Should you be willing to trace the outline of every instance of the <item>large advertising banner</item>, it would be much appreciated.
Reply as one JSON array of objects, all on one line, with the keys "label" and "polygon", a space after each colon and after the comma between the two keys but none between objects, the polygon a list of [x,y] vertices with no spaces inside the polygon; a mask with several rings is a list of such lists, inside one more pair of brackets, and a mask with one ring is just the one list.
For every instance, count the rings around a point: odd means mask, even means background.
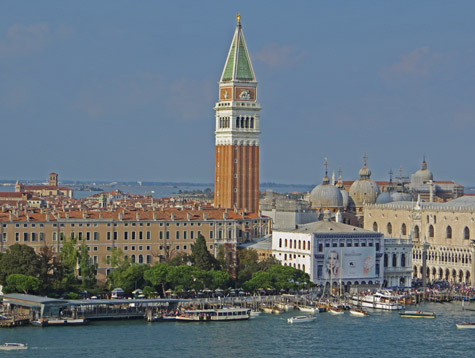
[{"label": "large advertising banner", "polygon": [[332,280],[358,278],[372,278],[376,277],[375,270],[376,257],[375,256],[376,252],[374,247],[337,247],[335,248],[326,248],[324,254],[325,255],[323,271],[323,279]]}]

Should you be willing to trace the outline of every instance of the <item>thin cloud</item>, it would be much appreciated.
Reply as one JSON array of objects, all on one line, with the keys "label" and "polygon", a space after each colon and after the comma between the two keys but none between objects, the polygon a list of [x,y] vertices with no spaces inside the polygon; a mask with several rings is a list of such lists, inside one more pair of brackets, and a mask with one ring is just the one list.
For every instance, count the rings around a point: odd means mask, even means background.
[{"label": "thin cloud", "polygon": [[253,56],[256,60],[260,61],[268,66],[272,68],[284,67],[293,66],[299,64],[303,60],[305,56],[305,52],[297,49],[290,45],[283,45],[276,43],[272,43],[265,46]]},{"label": "thin cloud", "polygon": [[213,82],[184,79],[173,81],[166,80],[162,75],[153,73],[137,73],[137,74],[106,80],[93,79],[87,82],[81,90],[75,106],[93,120],[98,120],[109,117],[121,116],[143,110],[149,113],[154,113],[162,118],[179,121],[185,121],[202,120],[207,117],[212,118],[212,111],[209,106],[217,96],[217,91],[212,89]]},{"label": "thin cloud", "polygon": [[15,24],[9,28],[7,32],[0,40],[0,57],[6,57],[35,52],[42,49],[52,34],[49,27],[47,24],[39,24],[27,26],[19,24]]},{"label": "thin cloud", "polygon": [[60,39],[63,40],[71,36],[74,30],[71,26],[61,25],[52,30],[48,24],[38,24],[28,25],[16,24],[9,27],[5,35],[0,34],[0,58],[4,58],[9,57],[28,54],[41,51],[52,41],[56,39]]},{"label": "thin cloud", "polygon": [[440,59],[440,54],[432,52],[428,46],[423,46],[415,49],[409,53],[401,56],[398,62],[389,67],[382,70],[381,77],[387,80],[403,77],[421,78],[425,78],[430,76],[434,66]]}]

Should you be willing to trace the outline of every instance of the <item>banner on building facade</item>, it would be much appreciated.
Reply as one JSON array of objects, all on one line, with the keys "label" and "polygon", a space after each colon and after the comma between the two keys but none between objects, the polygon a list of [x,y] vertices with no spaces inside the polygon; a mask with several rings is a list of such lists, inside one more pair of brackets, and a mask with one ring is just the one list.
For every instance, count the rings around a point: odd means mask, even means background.
[{"label": "banner on building facade", "polygon": [[326,248],[324,254],[325,255],[323,271],[323,279],[330,280],[364,278],[372,278],[376,277],[375,271],[376,257],[376,252],[374,247],[336,247],[332,248]]}]

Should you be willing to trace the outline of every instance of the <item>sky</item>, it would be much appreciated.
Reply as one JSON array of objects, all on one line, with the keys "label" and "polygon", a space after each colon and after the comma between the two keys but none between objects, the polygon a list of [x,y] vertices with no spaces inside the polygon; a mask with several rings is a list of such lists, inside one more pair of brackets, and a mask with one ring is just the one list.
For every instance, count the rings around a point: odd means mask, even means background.
[{"label": "sky", "polygon": [[46,178],[51,170],[59,173],[59,179],[78,180],[170,181],[208,183],[214,182],[214,106],[218,98],[218,83],[236,25],[236,14],[240,12],[242,26],[258,83],[258,99],[261,104],[260,181],[288,184],[319,184],[324,176],[324,158],[328,157],[330,173],[341,169],[343,180],[356,180],[366,152],[374,180],[388,180],[390,168],[398,175],[401,166],[407,176],[419,169],[424,155],[435,180],[452,180],[465,185],[475,185],[473,157],[475,150],[475,1],[237,1],[126,1],[120,0],[84,1],[28,1],[2,0],[0,4],[0,123],[1,153],[0,179],[14,180]]}]

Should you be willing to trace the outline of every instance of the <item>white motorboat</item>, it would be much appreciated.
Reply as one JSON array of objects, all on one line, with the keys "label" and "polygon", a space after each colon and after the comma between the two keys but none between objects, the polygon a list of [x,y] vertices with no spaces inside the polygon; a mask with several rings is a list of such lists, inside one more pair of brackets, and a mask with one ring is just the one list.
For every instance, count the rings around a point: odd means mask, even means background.
[{"label": "white motorboat", "polygon": [[400,317],[413,318],[436,318],[436,316],[435,312],[414,311],[413,311],[405,311],[401,313],[400,312]]},{"label": "white motorboat", "polygon": [[317,319],[317,317],[313,316],[296,316],[287,319],[288,323],[292,323],[290,324],[296,323],[300,323],[311,322]]},{"label": "white motorboat", "polygon": [[353,296],[351,299],[351,303],[354,305],[358,305],[364,307],[376,309],[391,310],[401,310],[403,306],[399,303],[400,295],[396,295],[389,291],[375,292],[377,293],[361,296]]},{"label": "white motorboat", "polygon": [[349,310],[350,315],[357,317],[365,317],[371,315],[368,312],[362,309],[356,308],[354,307]]},{"label": "white motorboat", "polygon": [[457,323],[456,325],[457,329],[475,329],[475,322],[465,322],[461,323]]},{"label": "white motorboat", "polygon": [[28,349],[28,345],[27,344],[19,343],[5,343],[1,345],[0,346],[0,350],[24,350]]},{"label": "white motorboat", "polygon": [[250,312],[250,318],[254,318],[260,316],[261,312],[260,311],[256,311],[252,310]]},{"label": "white motorboat", "polygon": [[297,306],[298,310],[303,312],[310,313],[314,314],[319,313],[319,309],[318,307],[308,306]]}]

